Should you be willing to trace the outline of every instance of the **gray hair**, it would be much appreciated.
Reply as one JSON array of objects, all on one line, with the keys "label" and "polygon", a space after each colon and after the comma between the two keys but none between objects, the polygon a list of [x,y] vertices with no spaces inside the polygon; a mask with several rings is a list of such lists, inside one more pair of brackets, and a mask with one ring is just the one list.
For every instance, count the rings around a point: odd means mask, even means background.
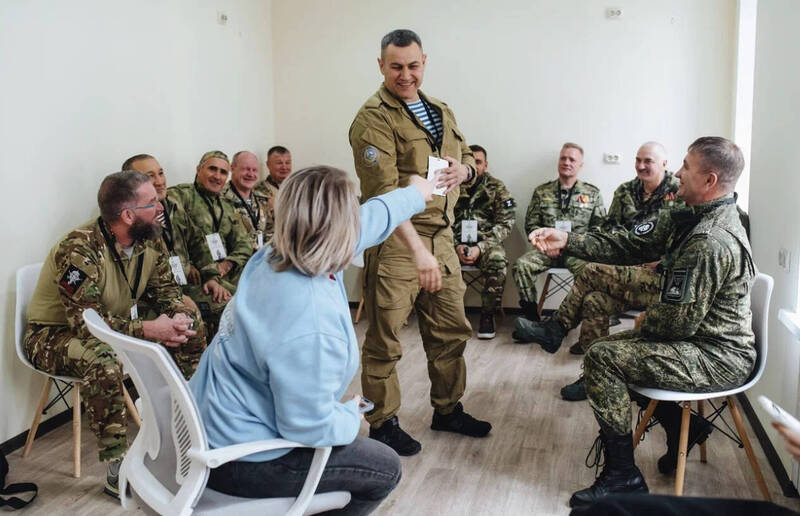
[{"label": "gray hair", "polygon": [[97,198],[101,216],[104,221],[109,224],[118,220],[122,211],[128,206],[135,204],[138,199],[137,191],[142,184],[152,182],[149,176],[133,170],[126,170],[113,173],[105,177],[100,186]]},{"label": "gray hair", "polygon": [[408,29],[397,29],[390,32],[383,37],[381,41],[381,56],[383,56],[385,50],[390,44],[399,47],[406,47],[415,42],[422,50],[422,45],[421,40],[417,34],[413,31]]},{"label": "gray hair", "polygon": [[696,153],[700,158],[704,169],[708,172],[715,172],[721,184],[730,185],[735,185],[744,167],[744,158],[742,152],[736,144],[726,138],[713,136],[699,137],[689,146],[688,151]]},{"label": "gray hair", "polygon": [[337,272],[345,268],[352,259],[359,234],[360,214],[358,198],[355,186],[344,171],[330,166],[312,166],[296,172],[288,177],[281,185],[275,205],[275,217],[274,233],[271,241],[272,249],[269,260],[274,270],[281,272],[293,268],[303,274],[310,276]]}]

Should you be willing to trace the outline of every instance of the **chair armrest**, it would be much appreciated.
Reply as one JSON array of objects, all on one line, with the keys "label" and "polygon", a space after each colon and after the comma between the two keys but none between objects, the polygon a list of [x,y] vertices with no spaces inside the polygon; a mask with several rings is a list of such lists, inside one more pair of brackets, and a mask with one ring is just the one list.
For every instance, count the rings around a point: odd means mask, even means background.
[{"label": "chair armrest", "polygon": [[332,449],[330,446],[316,448],[312,460],[306,480],[301,490],[294,503],[286,514],[286,516],[302,516],[308,507],[315,492],[329,457]]},{"label": "chair armrest", "polygon": [[271,439],[268,440],[248,442],[205,451],[190,449],[187,454],[191,459],[200,461],[210,468],[216,468],[228,462],[256,453],[280,449],[290,448],[309,447],[309,446],[294,442],[282,439]]}]

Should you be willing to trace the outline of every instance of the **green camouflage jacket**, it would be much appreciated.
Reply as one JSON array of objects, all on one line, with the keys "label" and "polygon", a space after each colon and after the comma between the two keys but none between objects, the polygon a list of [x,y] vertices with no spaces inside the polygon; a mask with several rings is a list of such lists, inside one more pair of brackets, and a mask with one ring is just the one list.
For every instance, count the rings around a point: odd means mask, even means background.
[{"label": "green camouflage jacket", "polygon": [[222,192],[223,197],[229,201],[233,206],[239,217],[239,222],[249,237],[254,251],[259,250],[258,241],[258,233],[261,232],[263,243],[266,243],[271,234],[267,235],[267,228],[272,228],[272,211],[270,207],[270,197],[255,189],[251,190],[250,205],[245,201],[237,193],[233,184],[229,182],[224,188]]},{"label": "green camouflage jacket", "polygon": [[630,181],[622,183],[616,190],[603,227],[604,230],[609,230],[619,227],[629,230],[634,226],[648,220],[657,218],[659,210],[685,207],[684,202],[676,197],[680,181],[671,173],[666,171],[663,180],[654,192],[645,201],[643,183],[638,177]]},{"label": "green camouflage jacket", "polygon": [[[577,257],[599,262],[626,265],[655,261],[663,255],[662,290],[659,302],[648,307],[641,331],[644,337],[660,341],[689,341],[702,348],[712,358],[732,369],[752,368],[755,359],[754,336],[751,325],[750,292],[756,272],[749,243],[738,214],[733,195],[729,194],[719,199],[691,207],[661,212],[657,221],[645,221],[627,232],[594,232],[580,235],[570,234],[566,252]],[[716,372],[725,376],[725,372],[716,365]]]},{"label": "green camouflage jacket", "polygon": [[[109,229],[105,228],[125,271],[123,275],[103,234],[98,219],[86,223],[67,234],[52,248],[45,261],[32,299],[28,309],[28,320],[30,324],[68,325],[79,339],[87,339],[91,337],[82,319],[83,310],[94,308],[114,330],[142,339],[142,319],[131,319],[131,308],[135,302],[148,305],[171,316],[179,312],[192,316],[194,312],[183,304],[181,290],[174,281],[163,242],[159,240],[134,243],[131,258],[127,257]],[[142,264],[139,284],[132,300],[131,290],[134,286],[140,258]]]},{"label": "green camouflage jacket", "polygon": [[[238,221],[238,216],[233,206],[221,196],[212,194],[196,183],[185,183],[168,188],[180,201],[187,218],[188,253],[191,263],[195,265],[201,274],[203,282],[220,277],[219,273],[204,236],[218,231],[226,250],[227,258],[234,266],[229,274],[239,272],[252,254],[252,247],[249,237]],[[209,206],[213,209],[213,216]]]},{"label": "green camouflage jacket", "polygon": [[192,265],[188,252],[189,242],[186,228],[189,226],[185,212],[180,202],[180,198],[176,196],[174,191],[168,190],[166,198],[161,202],[164,209],[164,221],[162,235],[162,239],[170,255],[177,255],[181,261],[185,275],[188,275],[190,265]]},{"label": "green camouflage jacket", "polygon": [[[572,222],[572,232],[581,233],[597,228],[604,222],[605,209],[599,189],[593,185],[578,180],[573,187],[571,195],[569,190],[561,189],[559,179],[539,185],[534,191],[526,214],[525,227],[526,235],[536,229],[543,227],[555,227],[556,220],[567,220]],[[559,190],[562,192],[559,198]]]},{"label": "green camouflage jacket", "polygon": [[472,187],[460,186],[460,194],[455,209],[455,221],[453,227],[454,237],[456,246],[461,243],[461,224],[463,220],[477,220],[478,226],[478,241],[477,245],[484,254],[488,248],[500,246],[509,234],[514,224],[516,204],[502,181],[485,172],[482,176],[478,177]]}]

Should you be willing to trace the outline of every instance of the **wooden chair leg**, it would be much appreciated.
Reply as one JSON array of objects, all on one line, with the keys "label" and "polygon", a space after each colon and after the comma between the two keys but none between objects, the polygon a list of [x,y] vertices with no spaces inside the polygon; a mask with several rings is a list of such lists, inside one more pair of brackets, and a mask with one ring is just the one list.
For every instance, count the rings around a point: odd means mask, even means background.
[{"label": "wooden chair leg", "polygon": [[637,447],[646,428],[659,401],[654,399],[652,399],[649,403],[641,420],[635,431],[633,438],[633,445],[634,449]]},{"label": "wooden chair leg", "polygon": [[32,448],[33,442],[41,420],[42,412],[46,404],[53,381],[53,378],[48,377],[42,389],[39,400],[23,451],[22,456],[24,458],[28,456]]},{"label": "wooden chair leg", "polygon": [[141,420],[138,412],[126,388],[123,384],[123,394],[125,402],[129,417],[136,423],[139,428],[141,428]]},{"label": "wooden chair leg", "polygon": [[546,298],[546,295],[548,291],[551,280],[552,274],[548,273],[545,280],[545,283],[542,290],[538,304],[537,310],[540,317],[541,315]]},{"label": "wooden chair leg", "polygon": [[359,302],[354,320],[354,324],[356,324],[359,322],[364,304],[364,297],[362,296]]},{"label": "wooden chair leg", "polygon": [[73,476],[76,478],[80,478],[81,472],[81,407],[80,382],[73,382],[73,419],[72,423],[73,427]]},{"label": "wooden chair leg", "polygon": [[688,439],[691,411],[691,402],[681,402],[682,408],[681,429],[680,433],[679,444],[678,461],[675,482],[675,495],[682,496],[683,492],[687,457]]},{"label": "wooden chair leg", "polygon": [[[706,443],[705,441],[699,445],[700,451],[700,459],[702,463],[707,463],[707,450]],[[704,419],[704,400],[698,400],[697,403],[698,413],[699,417]]]},{"label": "wooden chair leg", "polygon": [[739,410],[733,396],[728,396],[727,399],[732,416],[752,469],[759,487],[765,500],[769,502],[772,500],[756,458]]}]

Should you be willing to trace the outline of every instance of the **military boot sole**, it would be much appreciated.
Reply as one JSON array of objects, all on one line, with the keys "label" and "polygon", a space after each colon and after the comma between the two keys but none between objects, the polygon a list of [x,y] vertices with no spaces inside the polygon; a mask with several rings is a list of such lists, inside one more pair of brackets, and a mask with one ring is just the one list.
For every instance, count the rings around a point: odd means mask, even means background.
[{"label": "military boot sole", "polygon": [[478,332],[477,334],[477,338],[485,340],[494,338],[496,336],[496,332]]}]

